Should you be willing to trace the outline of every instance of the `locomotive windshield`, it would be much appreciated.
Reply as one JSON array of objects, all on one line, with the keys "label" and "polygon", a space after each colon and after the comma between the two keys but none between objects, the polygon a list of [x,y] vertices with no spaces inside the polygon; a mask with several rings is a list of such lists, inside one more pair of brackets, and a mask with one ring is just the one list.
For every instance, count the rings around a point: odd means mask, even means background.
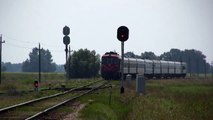
[{"label": "locomotive windshield", "polygon": [[102,60],[102,64],[119,64],[119,59],[114,57],[103,57]]}]

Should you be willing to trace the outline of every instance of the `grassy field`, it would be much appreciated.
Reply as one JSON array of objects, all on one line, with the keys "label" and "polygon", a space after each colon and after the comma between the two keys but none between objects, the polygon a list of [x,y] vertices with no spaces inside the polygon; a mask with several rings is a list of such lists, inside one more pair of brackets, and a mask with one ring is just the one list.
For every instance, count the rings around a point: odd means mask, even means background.
[{"label": "grassy field", "polygon": [[[118,85],[120,84],[116,81],[112,83],[113,87],[100,90],[99,90],[96,92],[86,96],[80,99],[82,100],[79,100],[83,103],[87,104],[85,108],[81,111],[81,118],[87,120],[121,120],[125,119],[126,116],[131,110],[132,109],[130,105],[127,105],[130,98],[125,99],[127,98],[125,96],[127,95],[131,97],[133,96],[132,93],[131,93],[120,95]],[[111,101],[110,98],[110,92],[111,94]]]},{"label": "grassy field", "polygon": [[191,119],[195,120],[208,119],[213,119],[213,85],[213,81],[203,80],[164,80],[162,81],[148,81],[147,83],[146,94],[135,99],[133,104],[132,107],[134,108],[130,115],[129,114],[129,119],[169,119],[167,120],[176,119]]},{"label": "grassy field", "polygon": [[[2,79],[0,87],[0,93],[4,92],[21,91],[32,90],[34,86],[33,85],[34,81],[37,80],[38,80],[38,73],[2,73]],[[49,84],[50,84],[54,85],[58,83],[65,82],[65,78],[64,74],[58,73],[42,73],[41,76],[41,81],[40,88],[47,88]]]},{"label": "grassy field", "polygon": [[122,119],[131,120],[157,120],[161,119],[166,120],[181,120],[179,119],[188,120],[213,120],[213,80],[203,80],[205,79],[200,80],[186,79],[183,80],[179,79],[176,80],[150,80],[146,81],[146,91],[144,95],[139,96],[135,94],[135,90],[134,81],[130,88],[125,90],[127,91],[123,95],[119,94],[119,83],[113,82],[114,85],[112,95],[112,101],[110,106],[109,103],[109,89],[100,91],[95,94],[90,95],[81,101],[86,103],[89,98],[91,102],[87,102],[89,103],[86,108],[81,111],[81,118],[87,120],[109,120],[107,119],[116,120],[124,120]]},{"label": "grassy field", "polygon": [[34,85],[33,85],[35,78],[38,78],[38,74],[36,73],[3,73],[2,80],[0,87],[0,100],[1,100],[0,104],[0,108],[19,103],[29,100],[45,96],[51,95],[62,91],[56,90],[50,90],[42,91],[42,89],[47,89],[49,88],[49,84],[51,84],[51,88],[61,88],[62,85],[66,87],[67,88],[69,88],[81,86],[89,83],[90,82],[95,81],[92,79],[88,80],[84,79],[78,79],[66,80],[64,74],[54,73],[43,73],[41,74],[42,78],[41,82],[39,85],[39,92],[35,92],[34,89]]},{"label": "grassy field", "polygon": [[[181,79],[153,80],[146,80],[145,90],[145,94],[138,96],[135,92],[135,83],[134,79],[129,87],[125,86],[125,94],[120,94],[120,81],[111,81],[110,84],[112,84],[112,88],[101,89],[93,93],[81,98],[78,102],[86,104],[86,105],[80,112],[80,118],[87,120],[151,120],[157,120],[161,119],[166,120],[175,120],[179,119],[190,120],[213,120],[213,80],[210,76],[208,79],[200,78],[194,78]],[[2,83],[0,86],[0,92],[7,94],[0,94],[0,108],[10,105],[22,102],[27,100],[36,98],[56,93],[59,92],[54,90],[48,91],[43,91],[27,93],[23,92],[24,91],[33,90],[33,82],[38,75],[35,73],[3,73]],[[48,85],[51,84],[55,87],[59,87],[62,85],[66,85],[66,87],[72,87],[81,85],[90,82],[95,79],[85,80],[66,80],[64,74],[50,73],[42,73],[42,83],[40,84],[40,88],[48,88]],[[69,110],[65,109],[66,113],[69,114]],[[111,104],[110,101],[110,92],[111,94]],[[63,110],[63,108],[59,110]]]},{"label": "grassy field", "polygon": [[[24,91],[33,90],[34,88],[33,84],[35,80],[38,80],[38,73],[2,73],[2,79],[0,87],[0,93],[8,92],[12,90],[13,91]],[[83,80],[84,83],[85,81],[85,79],[76,79],[67,80],[65,76],[65,74],[61,73],[41,73],[41,83],[39,84],[39,88],[42,89],[49,88],[49,84],[51,84],[52,87],[62,87],[60,86],[66,84],[66,87],[72,87],[82,83],[81,80]]]}]

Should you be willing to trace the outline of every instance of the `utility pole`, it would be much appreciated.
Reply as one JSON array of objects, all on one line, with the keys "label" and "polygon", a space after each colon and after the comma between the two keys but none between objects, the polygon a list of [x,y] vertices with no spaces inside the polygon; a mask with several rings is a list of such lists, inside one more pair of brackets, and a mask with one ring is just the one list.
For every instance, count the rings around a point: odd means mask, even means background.
[{"label": "utility pole", "polygon": [[[180,56],[180,61],[181,65],[182,68],[182,61],[183,63],[182,59],[182,56]],[[183,70],[181,67],[181,74],[183,74]],[[175,74],[176,72],[176,66],[175,68]],[[175,64],[174,65],[175,67]]]},{"label": "utility pole", "polygon": [[204,60],[204,66],[205,78],[206,80],[206,60]]},{"label": "utility pole", "polygon": [[39,44],[39,84],[41,81],[41,57],[40,46],[40,42]]},{"label": "utility pole", "polygon": [[197,77],[199,77],[199,61],[198,57],[196,61],[197,65]]},{"label": "utility pole", "polygon": [[95,64],[96,58],[95,53],[94,51],[94,57],[93,55],[94,59],[93,63],[94,61],[93,66],[93,76],[95,80]]},{"label": "utility pole", "polygon": [[212,77],[213,80],[213,60],[211,63],[211,67]]},{"label": "utility pole", "polygon": [[189,67],[190,75],[191,78],[191,60],[189,55],[188,62],[189,66],[188,64]]},{"label": "utility pole", "polygon": [[2,43],[5,43],[5,41],[2,41],[2,33],[0,36],[0,70],[1,68],[0,73],[0,83],[1,85],[1,80],[2,66]]}]

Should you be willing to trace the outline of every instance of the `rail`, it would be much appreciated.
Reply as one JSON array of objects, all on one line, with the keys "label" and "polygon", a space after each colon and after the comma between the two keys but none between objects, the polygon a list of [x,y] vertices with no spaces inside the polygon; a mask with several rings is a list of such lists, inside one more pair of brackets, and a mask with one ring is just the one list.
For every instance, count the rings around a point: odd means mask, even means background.
[{"label": "rail", "polygon": [[17,104],[7,107],[0,109],[0,114],[4,113],[5,112],[19,107],[31,104],[37,102],[48,99],[56,97],[67,94],[68,93],[72,92],[76,90],[81,89],[96,83],[101,82],[101,80],[97,81],[96,81],[83,86],[82,86],[68,90],[61,93],[59,93],[52,95],[43,97],[36,99],[35,99],[25,102]]},{"label": "rail", "polygon": [[32,120],[37,119],[44,114],[45,114],[50,111],[55,109],[65,104],[78,98],[90,93],[91,92],[96,90],[103,86],[107,83],[109,82],[104,82],[104,83],[92,89],[87,91],[82,94],[75,96],[60,103],[55,105],[40,112],[32,116],[25,119],[26,120]]}]

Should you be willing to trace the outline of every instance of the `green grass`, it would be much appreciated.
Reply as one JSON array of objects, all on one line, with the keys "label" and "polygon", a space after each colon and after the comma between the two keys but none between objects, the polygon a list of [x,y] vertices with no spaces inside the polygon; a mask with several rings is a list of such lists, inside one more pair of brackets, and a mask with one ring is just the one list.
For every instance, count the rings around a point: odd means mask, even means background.
[{"label": "green grass", "polygon": [[[135,90],[135,81],[132,81],[132,84],[129,88],[125,87],[125,94],[120,94],[120,81],[112,81],[111,84],[113,85],[112,90],[111,104],[109,104],[109,98],[110,88],[101,89],[95,92],[85,96],[80,99],[80,103],[86,103],[86,105],[80,112],[80,118],[87,120],[151,120],[157,120],[161,119],[166,120],[175,120],[179,119],[190,120],[199,120],[203,119],[208,120],[213,120],[213,81],[211,78],[205,79],[201,78],[188,78],[190,79],[162,80],[147,80],[145,88],[145,94],[141,96],[136,95]],[[5,92],[10,94],[0,94],[0,100],[1,98],[0,106],[1,108],[9,105],[19,103],[27,100],[36,98],[56,93],[57,91],[22,93],[22,91],[33,90],[33,82],[37,74],[33,73],[4,73],[4,78],[0,87],[0,92]],[[81,85],[92,81],[94,80],[66,80],[63,74],[45,73],[42,74],[43,78],[40,88],[48,88],[48,85],[51,84],[55,87],[59,87],[62,85],[66,85],[66,87],[73,87]],[[69,109],[62,108],[62,110],[66,111],[66,114],[69,114]]]},{"label": "green grass", "polygon": [[[109,106],[109,89],[100,90],[81,99],[81,102],[88,103],[85,108],[81,112],[81,118],[87,120],[149,120],[157,120],[161,119],[166,120],[175,120],[179,119],[190,120],[213,119],[213,80],[206,80],[179,79],[175,80],[150,80],[146,81],[146,90],[144,95],[137,96],[135,92],[135,81],[133,81],[132,85],[129,89],[125,89],[125,94],[119,94],[120,86],[119,82],[113,82],[114,86],[113,85],[112,102]],[[92,100],[92,102],[87,102],[90,101]]]},{"label": "green grass", "polygon": [[[33,90],[34,88],[33,84],[35,79],[39,78],[37,73],[3,73],[2,75],[2,79],[0,87],[0,93],[12,93],[12,94],[17,92],[18,91],[26,91]],[[49,86],[49,84],[51,84],[53,85],[57,83],[57,84],[61,82],[65,82],[65,78],[61,76],[63,76],[63,74],[46,73],[42,73],[41,76],[42,76],[42,80],[40,85],[40,89],[44,88],[48,88]],[[50,79],[52,78],[51,76],[55,77],[55,79]]]},{"label": "green grass", "polygon": [[[36,73],[3,73],[3,76],[0,87],[0,93],[5,93],[20,91],[26,91],[33,90],[34,88],[33,84],[36,78],[37,79],[38,78],[38,74]],[[41,82],[39,85],[39,89],[45,89],[49,88],[49,84],[51,84],[52,88],[61,87],[61,85],[65,85],[68,89],[69,88],[77,86],[84,84],[88,84],[87,83],[92,81],[92,79],[88,80],[84,79],[76,79],[66,80],[65,75],[61,73],[42,73],[41,76]]]},{"label": "green grass", "polygon": [[47,89],[49,88],[49,84],[51,84],[52,88],[59,88],[62,86],[60,85],[65,85],[66,88],[71,88],[80,86],[90,83],[88,82],[96,81],[92,79],[87,80],[85,79],[77,79],[79,80],[74,79],[70,80],[66,80],[63,76],[64,76],[64,74],[52,73],[42,73],[42,78],[46,78],[39,83],[39,92],[28,92],[34,90],[33,82],[34,84],[34,78],[38,76],[37,73],[3,73],[4,77],[0,86],[0,93],[4,93],[2,94],[0,94],[0,100],[1,100],[0,104],[0,108],[23,102],[29,100],[46,96],[60,92],[62,91],[58,91],[54,90],[41,91],[41,89]]},{"label": "green grass", "polygon": [[101,120],[105,119],[110,120],[108,119],[112,120],[116,120],[117,118],[117,117],[114,112],[109,106],[102,103],[92,103],[82,111],[83,116],[81,117],[86,117],[86,119],[91,120]]},{"label": "green grass", "polygon": [[[146,94],[143,96],[138,97],[137,99],[133,101],[132,107],[134,108],[131,114],[128,118],[129,119],[134,119],[138,120],[145,119],[165,119],[169,120],[184,119],[196,120],[205,119],[213,119],[213,114],[212,116],[213,110],[213,81],[197,80],[196,81],[192,80],[164,80],[162,81],[148,81],[146,87]],[[142,113],[144,114],[139,114]]]},{"label": "green grass", "polygon": [[[122,95],[120,95],[119,90],[119,86],[114,86],[113,85],[112,90],[111,104],[109,104],[110,97],[110,88],[108,88],[101,90],[96,91],[96,92],[89,95],[87,95],[79,100],[82,102],[87,103],[86,107],[81,111],[81,116],[79,116],[83,119],[90,120],[123,120],[131,110],[131,106],[130,106],[129,102],[133,99],[134,95],[132,92],[126,93]],[[127,99],[126,99],[125,95],[130,96],[132,97]],[[116,82],[114,82],[114,85],[118,83]]]},{"label": "green grass", "polygon": [[[205,73],[198,73],[200,74],[195,73],[191,73],[191,77],[196,78],[206,78],[204,77],[209,78],[213,78],[213,74],[211,73],[206,73],[206,76]],[[187,73],[186,77],[190,77],[190,73]]]}]

